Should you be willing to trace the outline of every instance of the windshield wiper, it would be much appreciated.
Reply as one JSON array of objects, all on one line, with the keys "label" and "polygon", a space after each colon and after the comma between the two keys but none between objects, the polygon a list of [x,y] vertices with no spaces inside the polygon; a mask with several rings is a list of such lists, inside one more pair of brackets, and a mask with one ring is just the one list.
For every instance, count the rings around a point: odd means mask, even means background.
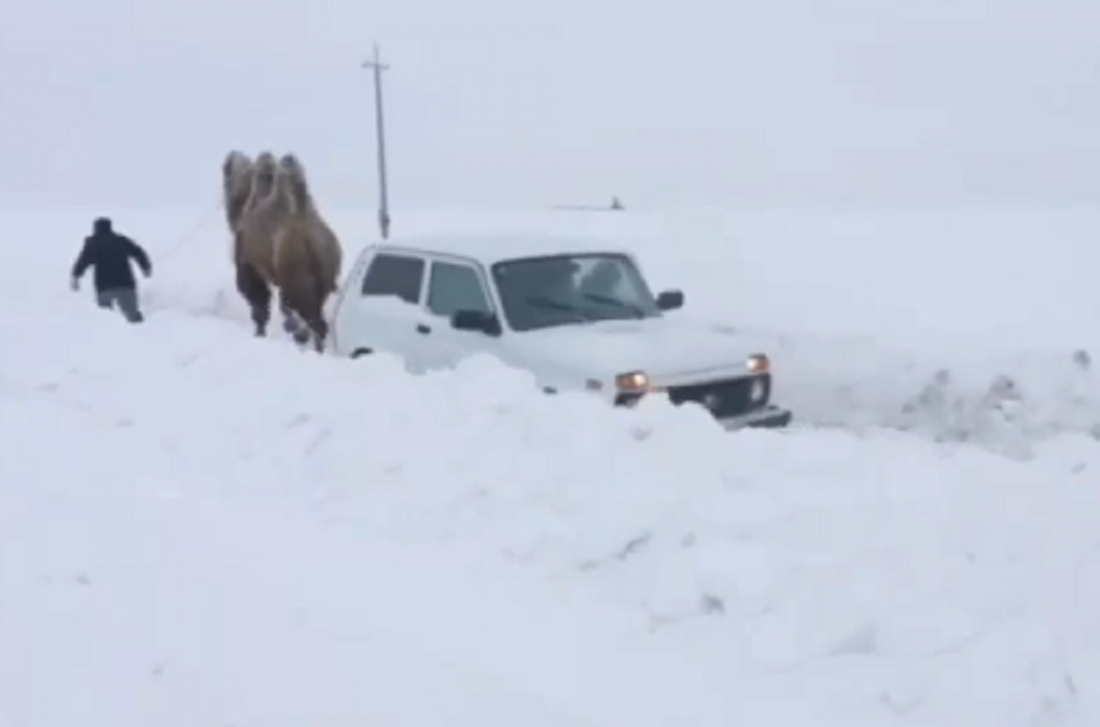
[{"label": "windshield wiper", "polygon": [[557,299],[542,295],[532,295],[525,298],[526,302],[535,307],[546,308],[568,312],[576,314],[584,320],[590,320],[591,316],[584,310],[568,303]]},{"label": "windshield wiper", "polygon": [[598,294],[586,293],[584,297],[595,302],[624,309],[630,311],[637,319],[644,319],[646,316],[644,311],[639,307],[633,304],[608,296]]}]

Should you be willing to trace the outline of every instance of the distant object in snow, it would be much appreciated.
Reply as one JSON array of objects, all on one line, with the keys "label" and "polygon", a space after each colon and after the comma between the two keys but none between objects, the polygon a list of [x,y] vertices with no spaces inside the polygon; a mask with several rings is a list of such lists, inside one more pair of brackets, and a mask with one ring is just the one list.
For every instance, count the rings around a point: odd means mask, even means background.
[{"label": "distant object in snow", "polygon": [[553,207],[555,210],[564,211],[587,211],[591,212],[608,211],[624,211],[625,207],[617,196],[615,196],[608,207],[600,207],[588,205],[562,205]]}]

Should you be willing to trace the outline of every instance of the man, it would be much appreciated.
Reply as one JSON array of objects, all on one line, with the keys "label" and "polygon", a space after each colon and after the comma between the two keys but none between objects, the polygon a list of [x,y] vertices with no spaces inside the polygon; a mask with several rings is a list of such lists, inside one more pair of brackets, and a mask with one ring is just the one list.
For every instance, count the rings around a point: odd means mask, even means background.
[{"label": "man", "polygon": [[79,290],[80,279],[89,267],[94,267],[94,282],[99,308],[118,308],[130,323],[140,323],[145,319],[140,311],[135,279],[130,265],[131,259],[137,263],[147,278],[151,276],[152,268],[148,255],[142,248],[130,239],[114,232],[111,221],[107,218],[99,218],[94,221],[93,234],[85,239],[84,246],[72,269],[72,290]]}]

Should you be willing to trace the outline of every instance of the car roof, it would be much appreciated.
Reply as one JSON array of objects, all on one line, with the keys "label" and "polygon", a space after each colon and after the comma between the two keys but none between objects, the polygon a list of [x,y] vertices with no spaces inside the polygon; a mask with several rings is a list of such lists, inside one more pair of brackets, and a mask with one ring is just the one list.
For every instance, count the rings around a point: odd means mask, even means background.
[{"label": "car roof", "polygon": [[376,245],[376,251],[399,252],[426,254],[446,254],[471,258],[487,266],[510,259],[559,255],[606,254],[632,254],[624,246],[604,243],[600,240],[526,232],[508,233],[492,233],[430,234],[402,237]]}]

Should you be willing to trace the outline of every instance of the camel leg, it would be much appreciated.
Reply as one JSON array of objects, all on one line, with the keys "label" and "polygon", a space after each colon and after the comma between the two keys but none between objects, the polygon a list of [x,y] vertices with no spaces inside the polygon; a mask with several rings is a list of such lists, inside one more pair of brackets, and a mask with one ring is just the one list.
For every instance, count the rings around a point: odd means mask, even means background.
[{"label": "camel leg", "polygon": [[318,352],[323,352],[325,340],[329,331],[329,327],[323,316],[323,305],[324,301],[311,290],[309,281],[297,281],[286,289],[284,298],[287,308],[293,312],[304,324],[295,335],[295,339],[300,345],[304,345],[312,339],[314,349]]},{"label": "camel leg", "polygon": [[260,337],[266,336],[266,330],[270,317],[271,290],[267,284],[250,265],[240,263],[237,267],[237,286],[239,291],[249,304],[251,309],[251,317],[255,327],[255,336]]},{"label": "camel leg", "polygon": [[325,344],[329,331],[329,325],[324,319],[322,314],[318,313],[309,324],[314,334],[313,338],[315,351],[319,353],[323,353]]},{"label": "camel leg", "polygon": [[329,333],[329,326],[324,317],[324,298],[313,294],[310,299],[303,316],[306,323],[313,334],[314,349],[319,353],[323,353],[326,340]]},{"label": "camel leg", "polygon": [[279,306],[281,314],[283,318],[283,328],[299,345],[303,345],[308,339],[308,333],[302,321],[295,311],[291,307],[287,301],[287,297],[280,290],[279,295]]}]

